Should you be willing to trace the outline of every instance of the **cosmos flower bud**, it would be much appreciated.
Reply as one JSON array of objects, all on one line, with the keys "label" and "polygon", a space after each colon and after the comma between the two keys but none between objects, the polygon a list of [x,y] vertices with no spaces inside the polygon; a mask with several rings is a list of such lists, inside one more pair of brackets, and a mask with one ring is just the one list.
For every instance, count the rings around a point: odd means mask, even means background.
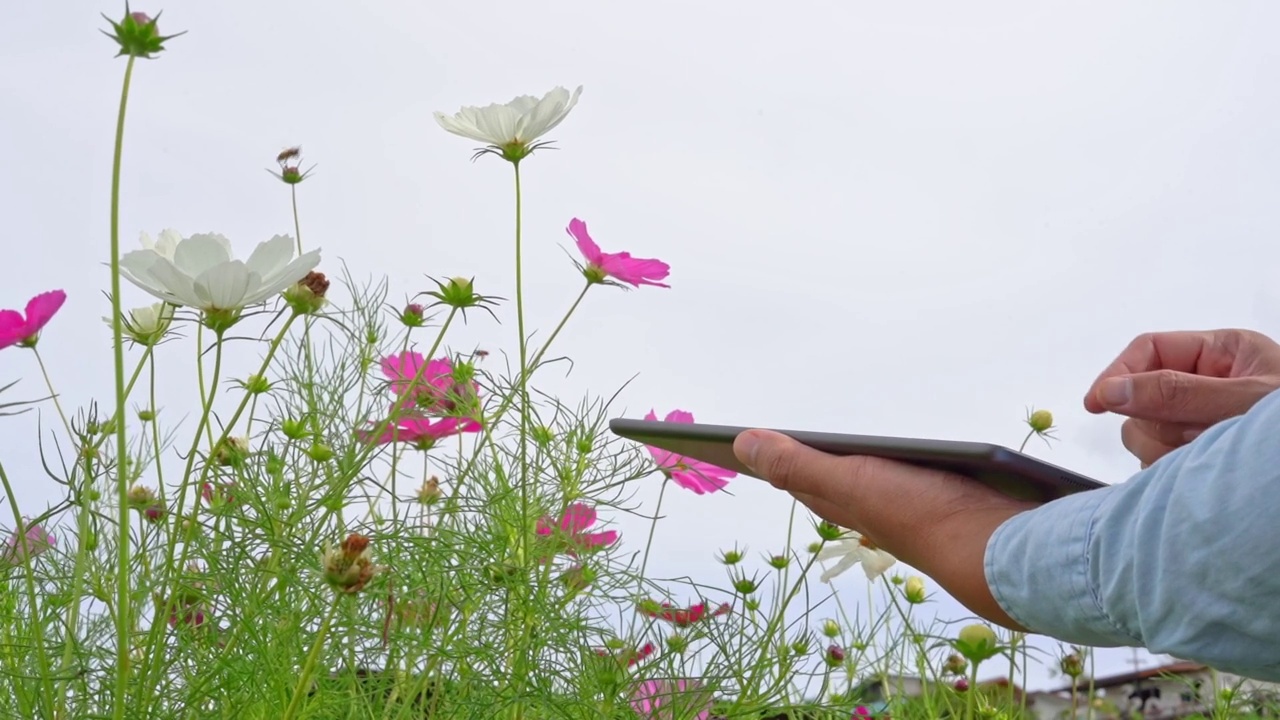
[{"label": "cosmos flower bud", "polygon": [[846,660],[846,655],[845,650],[837,645],[831,644],[824,655],[824,659],[829,667],[837,667]]},{"label": "cosmos flower bud", "polygon": [[161,15],[152,18],[146,13],[138,11],[128,11],[126,4],[126,15],[119,23],[106,18],[112,26],[113,32],[102,31],[118,43],[120,50],[115,57],[126,55],[139,58],[151,58],[153,53],[164,51],[163,43],[184,33],[161,37],[156,23]]},{"label": "cosmos flower bud", "polygon": [[1053,426],[1054,419],[1052,413],[1047,410],[1041,409],[1031,413],[1026,422],[1035,433],[1042,434],[1050,430]]},{"label": "cosmos flower bud", "polygon": [[420,304],[412,303],[407,305],[401,313],[400,319],[403,324],[408,327],[422,327],[425,323],[425,308]]},{"label": "cosmos flower bud", "polygon": [[443,493],[439,484],[439,480],[436,476],[432,476],[424,482],[417,492],[417,499],[420,504],[429,506],[435,503],[442,497]]},{"label": "cosmos flower bud", "polygon": [[979,623],[968,625],[961,629],[955,641],[952,643],[956,650],[968,660],[976,665],[996,655],[999,651],[998,639],[995,633],[988,625]]},{"label": "cosmos flower bud", "polygon": [[904,590],[904,594],[908,602],[914,604],[924,603],[926,591],[924,580],[921,576],[911,576],[906,581]]},{"label": "cosmos flower bud", "polygon": [[283,293],[283,297],[297,315],[309,315],[318,312],[326,303],[325,296],[330,283],[324,274],[316,271],[310,271],[297,283],[285,289]]},{"label": "cosmos flower bud", "polygon": [[369,538],[360,534],[352,533],[337,546],[328,546],[323,557],[323,570],[326,581],[339,592],[348,593],[355,593],[363,589],[375,573],[375,568],[370,559]]}]

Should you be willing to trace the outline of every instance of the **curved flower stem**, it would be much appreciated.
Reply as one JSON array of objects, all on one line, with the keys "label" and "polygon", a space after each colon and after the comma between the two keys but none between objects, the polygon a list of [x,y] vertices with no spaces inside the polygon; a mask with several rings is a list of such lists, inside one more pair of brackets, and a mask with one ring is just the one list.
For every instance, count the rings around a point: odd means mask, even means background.
[{"label": "curved flower stem", "polygon": [[15,521],[16,544],[13,550],[21,549],[25,571],[25,585],[32,618],[32,626],[38,629],[39,637],[32,638],[35,646],[41,681],[44,686],[44,695],[41,699],[43,715],[49,711],[42,706],[44,702],[52,700],[54,696],[53,679],[45,646],[44,630],[45,626],[40,620],[30,546],[27,525],[23,520],[11,484],[2,464],[0,464],[0,479]]},{"label": "curved flower stem", "polygon": [[342,599],[341,595],[335,595],[334,601],[325,616],[319,629],[314,643],[307,657],[299,677],[298,683],[288,706],[281,720],[292,720],[297,711],[307,685],[313,673],[319,656],[326,640],[330,626]]},{"label": "curved flower stem", "polygon": [[74,443],[75,439],[75,435],[58,398],[58,395],[53,386],[45,364],[42,357],[37,348],[33,347],[33,351],[47,388],[48,388],[56,410],[62,422],[69,439]]},{"label": "curved flower stem", "polygon": [[121,308],[119,220],[121,164],[127,103],[135,57],[132,53],[128,58],[123,81],[116,128],[112,174],[110,224],[110,251],[113,352],[116,410],[117,491],[119,500],[116,603],[116,657],[113,716],[117,720],[122,720],[125,716],[129,671],[129,635],[132,624],[130,597],[128,476],[126,469],[127,442],[124,419],[125,390]]},{"label": "curved flower stem", "polygon": [[1030,439],[1037,433],[1033,428],[1024,439],[1019,447],[1018,452],[1023,452]]}]

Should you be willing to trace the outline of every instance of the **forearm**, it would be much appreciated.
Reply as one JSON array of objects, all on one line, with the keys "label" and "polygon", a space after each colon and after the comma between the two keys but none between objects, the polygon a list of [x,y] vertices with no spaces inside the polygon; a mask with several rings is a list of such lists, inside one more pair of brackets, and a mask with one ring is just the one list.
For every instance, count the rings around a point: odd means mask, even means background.
[{"label": "forearm", "polygon": [[1272,609],[1280,593],[1280,391],[1263,398],[1247,415],[1215,425],[1195,442],[1172,453],[1123,484],[1065,498],[1010,518],[994,532],[985,550],[985,574],[993,596],[1009,616],[1027,629],[1070,642],[1098,646],[1136,645],[1255,677],[1280,679],[1280,613]]}]

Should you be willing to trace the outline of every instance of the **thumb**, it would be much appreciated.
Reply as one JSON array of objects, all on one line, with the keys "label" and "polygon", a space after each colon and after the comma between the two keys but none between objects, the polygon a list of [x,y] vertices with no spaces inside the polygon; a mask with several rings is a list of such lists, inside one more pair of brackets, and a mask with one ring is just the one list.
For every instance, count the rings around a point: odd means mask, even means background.
[{"label": "thumb", "polygon": [[1169,422],[1194,425],[1210,425],[1245,412],[1256,400],[1257,389],[1247,379],[1210,377],[1169,370],[1159,370],[1106,379],[1097,386],[1096,398],[1105,410],[1130,417],[1159,422]]},{"label": "thumb", "polygon": [[778,488],[786,491],[813,494],[823,494],[822,489],[837,478],[847,475],[849,458],[841,458],[814,450],[783,434],[764,430],[749,430],[741,433],[735,438],[733,447],[736,457],[763,479]]}]

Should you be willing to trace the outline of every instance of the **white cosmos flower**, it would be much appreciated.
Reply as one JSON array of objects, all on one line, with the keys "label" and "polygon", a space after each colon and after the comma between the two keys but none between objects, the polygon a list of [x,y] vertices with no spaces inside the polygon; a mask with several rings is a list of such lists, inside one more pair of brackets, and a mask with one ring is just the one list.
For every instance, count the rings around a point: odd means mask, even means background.
[{"label": "white cosmos flower", "polygon": [[817,555],[819,561],[837,560],[834,566],[824,572],[820,578],[821,582],[828,583],[836,576],[861,563],[868,579],[875,580],[897,561],[894,556],[876,547],[871,541],[855,531],[848,531],[839,539],[827,543]]},{"label": "white cosmos flower", "polygon": [[158,241],[153,240],[150,235],[145,232],[140,233],[140,243],[144,249],[152,250],[166,258],[172,260],[178,243],[182,240],[181,234],[173,229],[166,229],[161,231]]},{"label": "white cosmos flower", "polygon": [[172,258],[164,256],[163,239],[153,248],[129,252],[120,258],[121,274],[145,291],[164,301],[205,311],[231,311],[264,302],[305,277],[320,261],[320,250],[311,251],[293,259],[294,240],[289,236],[279,235],[258,245],[247,261],[233,260],[229,240],[218,234],[197,234],[176,243]]},{"label": "white cosmos flower", "polygon": [[562,122],[576,103],[582,91],[581,85],[572,94],[564,87],[556,87],[541,98],[526,95],[517,97],[504,104],[492,104],[484,107],[466,106],[453,115],[435,112],[434,116],[439,125],[450,133],[489,144],[500,151],[507,160],[519,160],[537,147],[531,144]]},{"label": "white cosmos flower", "polygon": [[[129,310],[122,316],[122,330],[125,335],[140,344],[149,346],[157,343],[167,331],[174,316],[174,306],[166,302],[158,302]],[[113,325],[111,317],[102,317],[103,321],[110,327]]]}]

